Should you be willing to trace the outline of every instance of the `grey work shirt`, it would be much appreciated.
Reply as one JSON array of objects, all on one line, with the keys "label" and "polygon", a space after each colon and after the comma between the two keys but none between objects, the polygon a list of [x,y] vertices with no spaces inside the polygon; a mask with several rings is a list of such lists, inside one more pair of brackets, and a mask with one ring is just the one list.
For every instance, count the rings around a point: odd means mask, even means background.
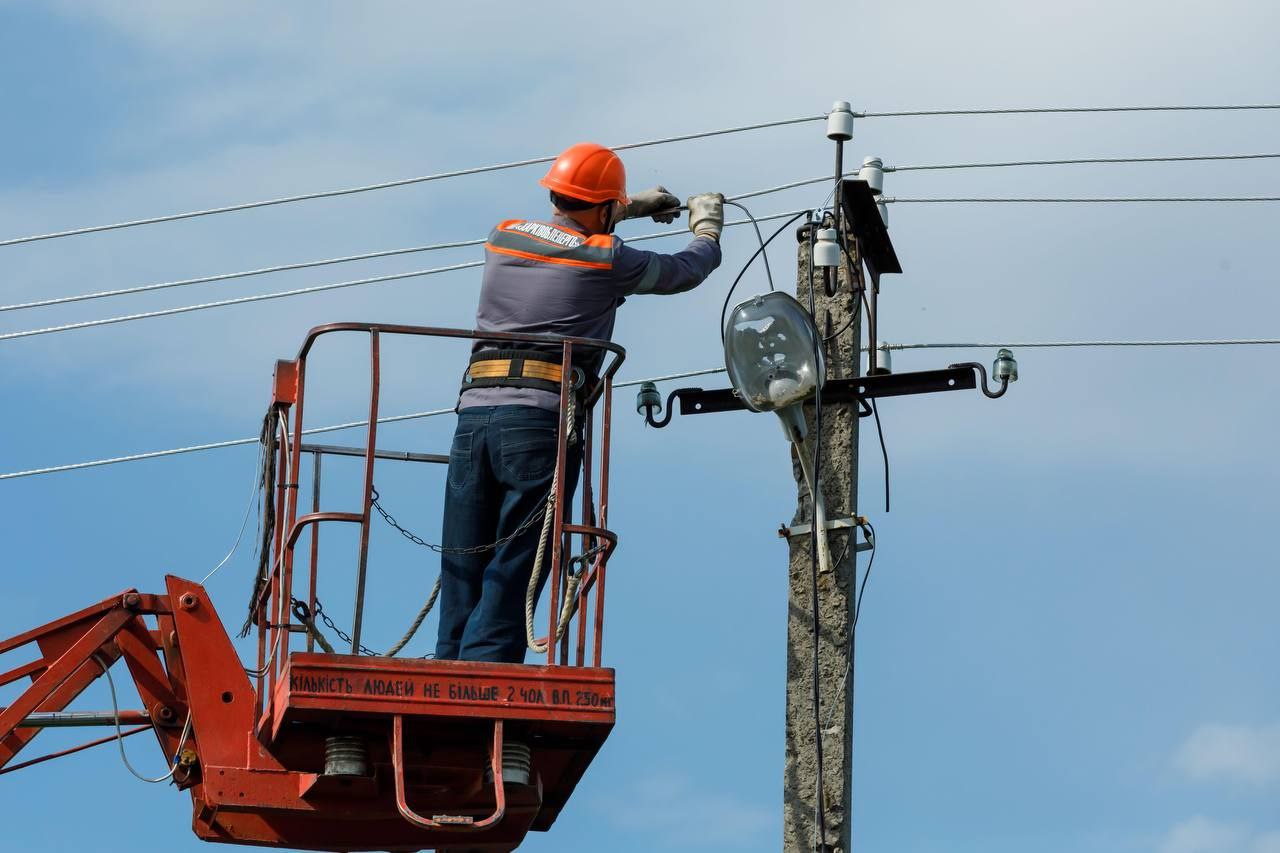
[{"label": "grey work shirt", "polygon": [[[508,221],[494,229],[486,245],[486,258],[475,328],[480,331],[524,332],[611,340],[617,307],[630,295],[653,294],[668,295],[692,290],[721,263],[721,248],[716,240],[696,236],[684,250],[668,255],[631,248],[616,236],[587,238],[572,219],[557,214],[548,222]],[[499,405],[525,405],[558,411],[558,394],[531,388],[492,387],[464,389],[457,408]],[[478,342],[474,349],[497,348],[493,343]]]}]

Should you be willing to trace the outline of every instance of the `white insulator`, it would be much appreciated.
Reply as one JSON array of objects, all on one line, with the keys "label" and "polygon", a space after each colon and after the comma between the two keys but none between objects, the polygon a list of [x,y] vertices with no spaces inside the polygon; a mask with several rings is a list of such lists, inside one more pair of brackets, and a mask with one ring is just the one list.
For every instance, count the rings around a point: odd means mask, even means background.
[{"label": "white insulator", "polygon": [[884,177],[883,164],[881,159],[877,157],[868,157],[864,159],[863,164],[858,174],[859,179],[866,182],[872,194],[877,195],[881,194],[883,190]]},{"label": "white insulator", "polygon": [[891,353],[886,342],[882,341],[877,343],[876,360],[877,368],[887,373],[892,373],[892,362]]},{"label": "white insulator", "polygon": [[832,140],[847,141],[851,139],[853,135],[854,116],[849,102],[838,101],[833,104],[832,110],[827,117],[827,137]]},{"label": "white insulator", "polygon": [[877,209],[884,225],[888,228],[889,222],[889,218],[888,205],[883,200],[877,199]]},{"label": "white insulator", "polygon": [[817,267],[837,267],[840,263],[840,251],[837,241],[837,233],[834,228],[820,229],[817,233],[817,241],[813,250],[813,264]]}]

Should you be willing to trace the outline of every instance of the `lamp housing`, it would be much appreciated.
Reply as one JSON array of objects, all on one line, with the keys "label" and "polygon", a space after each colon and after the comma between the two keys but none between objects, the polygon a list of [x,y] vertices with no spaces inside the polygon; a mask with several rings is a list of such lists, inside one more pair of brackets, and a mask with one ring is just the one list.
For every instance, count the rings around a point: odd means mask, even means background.
[{"label": "lamp housing", "polygon": [[756,412],[779,411],[808,399],[825,382],[825,370],[817,329],[811,316],[795,298],[779,290],[753,297],[736,305],[729,316],[724,339],[725,360],[728,374],[737,395],[748,408]]}]

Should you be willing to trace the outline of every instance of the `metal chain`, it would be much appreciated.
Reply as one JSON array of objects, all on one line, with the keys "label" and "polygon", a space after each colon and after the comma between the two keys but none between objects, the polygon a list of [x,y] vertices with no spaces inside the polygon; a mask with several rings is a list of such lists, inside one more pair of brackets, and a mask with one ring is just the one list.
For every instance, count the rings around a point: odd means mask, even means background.
[{"label": "metal chain", "polygon": [[[320,600],[316,598],[314,616],[318,616],[323,623],[347,645],[351,645],[352,637],[336,625],[324,610]],[[361,644],[359,648],[359,653],[370,657],[381,657],[379,653]],[[294,598],[294,607],[302,604],[305,608],[305,604]]]},{"label": "metal chain", "polygon": [[551,492],[539,502],[526,520],[510,534],[495,541],[484,545],[464,547],[447,547],[430,543],[400,525],[395,518],[381,506],[379,492],[374,488],[372,492],[372,505],[387,523],[399,532],[407,539],[415,544],[441,554],[455,554],[462,555],[483,553],[497,548],[515,539],[529,530],[540,521],[547,502],[551,497]]}]

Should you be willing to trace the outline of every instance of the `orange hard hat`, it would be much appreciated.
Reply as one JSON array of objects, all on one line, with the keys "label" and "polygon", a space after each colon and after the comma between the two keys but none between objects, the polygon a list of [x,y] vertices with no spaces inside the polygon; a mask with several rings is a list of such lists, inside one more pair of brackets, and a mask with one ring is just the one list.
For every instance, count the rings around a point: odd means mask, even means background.
[{"label": "orange hard hat", "polygon": [[578,143],[565,150],[557,158],[546,175],[541,179],[540,184],[556,193],[571,198],[593,203],[616,201],[627,205],[625,168],[621,160],[611,149],[595,143]]}]

